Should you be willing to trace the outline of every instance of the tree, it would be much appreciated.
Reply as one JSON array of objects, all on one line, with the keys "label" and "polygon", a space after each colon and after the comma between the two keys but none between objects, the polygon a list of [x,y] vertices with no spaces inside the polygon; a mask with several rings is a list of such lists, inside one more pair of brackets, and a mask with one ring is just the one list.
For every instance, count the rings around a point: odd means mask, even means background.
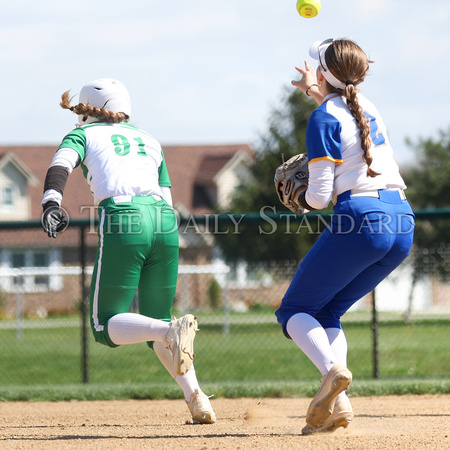
[{"label": "tree", "polygon": [[450,183],[450,128],[446,131],[439,131],[439,139],[435,140],[431,138],[425,139],[420,139],[415,145],[411,140],[407,140],[408,145],[414,149],[416,154],[415,164],[405,171],[404,176],[408,186],[408,198],[414,209],[439,208],[450,207],[450,199],[449,195]]},{"label": "tree", "polygon": [[[244,180],[241,186],[236,189],[230,203],[229,210],[234,213],[255,212],[283,212],[288,216],[291,212],[281,205],[275,191],[273,179],[275,168],[284,161],[297,154],[306,152],[305,140],[308,121],[311,114],[317,106],[315,102],[296,89],[285,90],[281,103],[281,107],[272,111],[269,119],[268,130],[261,138],[256,150],[256,157],[250,169],[253,178]],[[248,261],[269,261],[293,259],[300,260],[309,249],[320,233],[314,219],[307,224],[291,221],[286,216],[286,223],[278,224],[275,231],[273,224],[267,222],[263,225],[239,227],[239,234],[228,234],[217,241],[227,259],[244,259]]]},{"label": "tree", "polygon": [[[414,148],[417,156],[415,165],[407,170],[404,175],[405,181],[408,187],[408,198],[414,210],[450,208],[450,128],[446,131],[439,131],[440,138],[436,140],[431,139],[419,140],[417,145],[408,140],[408,144]],[[418,275],[423,275],[429,272],[444,279],[450,279],[450,275],[447,256],[450,250],[450,224],[448,219],[432,220],[422,220],[417,222],[414,243],[416,250],[415,260],[417,267]]]},{"label": "tree", "polygon": [[[438,209],[450,207],[450,129],[439,132],[439,139],[435,140],[430,138],[425,140],[421,139],[415,144],[408,140],[408,144],[416,150],[416,164],[405,171],[404,178],[408,188],[408,198],[414,210],[429,209]],[[446,219],[422,220],[416,222],[414,244],[411,259],[413,267],[413,276],[409,304],[405,316],[406,321],[411,320],[412,308],[412,295],[417,281],[426,276],[433,276],[443,281],[450,281],[450,220]]]}]

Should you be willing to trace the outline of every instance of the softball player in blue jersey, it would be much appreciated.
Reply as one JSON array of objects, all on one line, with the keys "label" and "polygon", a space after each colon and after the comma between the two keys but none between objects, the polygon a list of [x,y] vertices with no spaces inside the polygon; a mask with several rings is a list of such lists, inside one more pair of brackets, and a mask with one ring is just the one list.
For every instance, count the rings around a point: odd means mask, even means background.
[{"label": "softball player in blue jersey", "polygon": [[321,385],[307,412],[304,434],[334,430],[340,427],[347,427],[354,415],[346,391],[352,380],[352,374],[347,368],[347,343],[340,321],[341,316],[357,301],[370,292],[405,259],[412,247],[414,228],[414,216],[404,194],[405,185],[395,161],[384,123],[375,106],[356,89],[363,82],[371,63],[361,48],[349,39],[329,39],[315,44],[310,48],[310,56],[318,61],[317,72],[305,60],[305,68],[296,68],[303,77],[292,84],[316,100],[319,106],[311,115],[307,128],[306,139],[309,173],[308,188],[300,193],[298,201],[307,211],[326,208],[331,200],[334,204],[334,212],[331,223],[301,262],[276,314],[285,335],[293,340],[317,367],[323,376]]},{"label": "softball player in blue jersey", "polygon": [[[189,314],[179,319],[171,319],[171,310],[176,287],[178,268],[178,231],[170,190],[171,185],[160,143],[147,133],[127,123],[131,112],[131,104],[128,92],[122,82],[104,77],[89,83],[82,88],[77,105],[71,106],[68,92],[63,94],[61,106],[74,112],[79,117],[79,126],[65,136],[48,170],[44,187],[43,210],[43,225],[50,238],[66,227],[66,219],[60,209],[67,178],[74,168],[81,165],[92,192],[99,214],[99,245],[92,279],[90,300],[91,326],[96,341],[111,347],[127,344],[147,342],[171,375],[183,390],[187,404],[195,423],[214,423],[215,416],[208,397],[200,389],[193,364],[193,344],[197,328],[197,318]],[[137,289],[139,293],[139,314],[128,312]]]}]

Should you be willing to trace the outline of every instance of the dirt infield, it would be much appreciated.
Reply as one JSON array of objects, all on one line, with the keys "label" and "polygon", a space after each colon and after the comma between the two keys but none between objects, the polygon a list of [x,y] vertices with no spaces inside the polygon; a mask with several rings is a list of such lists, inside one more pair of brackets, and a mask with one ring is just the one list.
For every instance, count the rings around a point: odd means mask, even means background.
[{"label": "dirt infield", "polygon": [[450,448],[450,395],[437,395],[411,396],[366,397],[351,398],[356,417],[347,429],[340,429],[332,434],[302,436],[301,432],[309,399],[217,399],[212,402],[218,419],[217,423],[210,425],[192,425],[187,407],[182,400],[168,400],[75,402],[41,403],[0,403],[0,449],[56,448],[123,449],[149,448],[168,449],[182,448],[197,449],[247,449],[251,448],[280,449],[298,448],[319,450],[324,449],[437,449]]}]

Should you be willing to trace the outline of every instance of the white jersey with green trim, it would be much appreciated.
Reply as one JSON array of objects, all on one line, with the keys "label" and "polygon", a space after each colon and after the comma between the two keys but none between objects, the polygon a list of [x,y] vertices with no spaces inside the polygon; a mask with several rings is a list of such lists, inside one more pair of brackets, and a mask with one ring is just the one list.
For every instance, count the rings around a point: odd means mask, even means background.
[{"label": "white jersey with green trim", "polygon": [[80,157],[81,166],[87,181],[94,196],[94,202],[97,206],[104,199],[123,195],[140,196],[155,195],[162,196],[161,186],[171,187],[171,185],[160,143],[149,134],[127,123],[112,124],[102,123],[93,123],[75,129],[65,136],[58,150],[68,148],[76,151]]}]

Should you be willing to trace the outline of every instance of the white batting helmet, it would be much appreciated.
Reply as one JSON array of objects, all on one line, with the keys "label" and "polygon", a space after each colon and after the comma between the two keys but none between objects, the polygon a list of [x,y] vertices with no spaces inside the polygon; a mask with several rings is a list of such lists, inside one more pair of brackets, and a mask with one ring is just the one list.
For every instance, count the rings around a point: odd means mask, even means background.
[{"label": "white batting helmet", "polygon": [[[131,102],[129,94],[124,84],[117,80],[109,78],[100,78],[86,84],[81,90],[79,96],[79,102],[93,107],[104,108],[112,112],[122,112],[130,116],[131,114]],[[89,117],[83,120],[85,116],[80,115],[78,120],[81,125],[89,123],[97,119]]]}]

